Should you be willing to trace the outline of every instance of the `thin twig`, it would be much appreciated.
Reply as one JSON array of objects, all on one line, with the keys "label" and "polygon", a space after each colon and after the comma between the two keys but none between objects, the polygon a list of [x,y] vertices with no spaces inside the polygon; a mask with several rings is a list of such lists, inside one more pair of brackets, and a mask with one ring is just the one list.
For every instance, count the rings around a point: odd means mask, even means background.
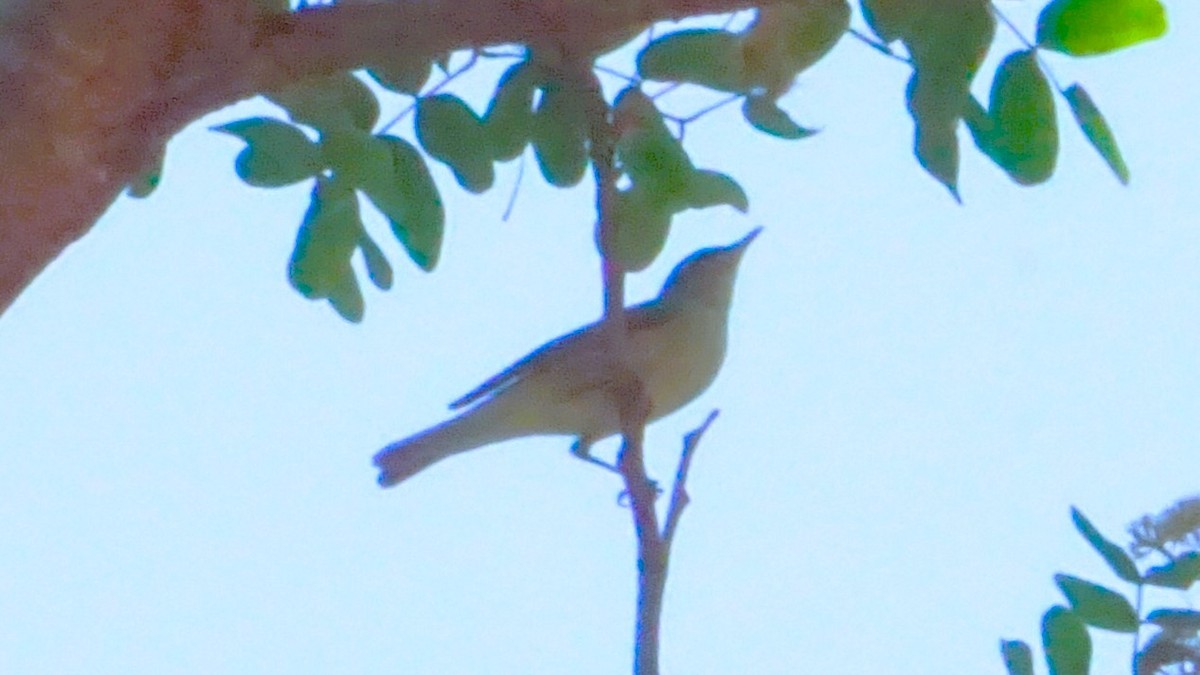
[{"label": "thin twig", "polygon": [[719,414],[719,410],[714,409],[700,426],[685,436],[682,450],[672,490],[672,494],[665,521],[663,536],[664,547],[668,557],[683,509],[690,503],[690,498],[686,490],[686,482],[691,463],[696,449],[703,435]]},{"label": "thin twig", "polygon": [[517,174],[513,189],[508,202],[502,216],[502,221],[507,222],[512,214],[523,177],[526,160],[526,153],[522,152],[518,166]]},{"label": "thin twig", "polygon": [[848,28],[847,31],[850,35],[869,47],[881,53],[886,56],[907,64],[911,64],[911,60],[908,58],[895,53],[888,45],[878,42],[869,36],[854,28]]}]

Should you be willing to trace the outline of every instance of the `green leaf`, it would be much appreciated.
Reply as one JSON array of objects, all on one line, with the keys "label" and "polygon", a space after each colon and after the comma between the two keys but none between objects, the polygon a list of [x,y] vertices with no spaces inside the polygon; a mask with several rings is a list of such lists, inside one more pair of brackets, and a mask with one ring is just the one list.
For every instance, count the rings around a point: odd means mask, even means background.
[{"label": "green leaf", "polygon": [[293,122],[309,126],[323,132],[349,127],[370,131],[379,118],[379,104],[374,94],[359,78],[348,72],[343,72],[335,75],[310,79],[266,95],[267,99],[285,109]]},{"label": "green leaf", "polygon": [[1022,641],[1016,640],[1011,641],[1002,640],[1000,646],[1001,652],[1009,675],[1034,675],[1032,651],[1029,645]]},{"label": "green leaf", "polygon": [[1077,122],[1090,143],[1099,153],[1122,184],[1127,185],[1130,179],[1130,173],[1119,148],[1112,130],[1086,90],[1080,84],[1074,84],[1062,93],[1067,101]]},{"label": "green leaf", "polygon": [[536,159],[543,176],[548,183],[557,187],[571,187],[582,180],[589,162],[587,143],[587,124],[584,92],[555,80],[544,83],[532,130],[532,139]]},{"label": "green leaf", "polygon": [[494,181],[493,152],[481,120],[468,105],[459,98],[448,93],[418,98],[416,110],[416,131],[419,142],[431,156],[447,165],[453,172],[457,182],[465,189],[474,193],[481,193],[490,188]]},{"label": "green leaf", "polygon": [[1164,565],[1150,568],[1143,578],[1145,583],[1151,585],[1182,590],[1186,590],[1192,586],[1200,576],[1200,555],[1195,552],[1189,552]]},{"label": "green leaf", "polygon": [[349,321],[359,321],[362,317],[362,298],[349,260],[359,245],[363,232],[356,196],[353,189],[346,185],[326,179],[319,179],[312,193],[310,203],[298,232],[296,243],[289,264],[289,281],[298,292],[311,299],[327,298],[335,309]]},{"label": "green leaf", "polygon": [[154,158],[129,185],[127,192],[131,197],[141,199],[148,197],[160,183],[161,179],[166,149],[165,145],[159,149]]},{"label": "green leaf", "polygon": [[421,154],[405,140],[392,136],[376,137],[388,150],[388,165],[377,169],[360,187],[376,207],[388,218],[394,234],[416,264],[426,271],[432,270],[438,261],[445,223],[445,211],[436,185]]},{"label": "green leaf", "polygon": [[428,81],[432,68],[431,62],[427,60],[405,59],[395,63],[371,65],[367,71],[368,75],[379,84],[386,89],[400,93],[416,96]]},{"label": "green leaf", "polygon": [[1185,609],[1158,609],[1149,613],[1145,622],[1157,625],[1165,631],[1181,635],[1191,635],[1200,631],[1200,611]]},{"label": "green leaf", "polygon": [[689,188],[694,168],[681,142],[670,133],[660,112],[653,102],[634,85],[617,95],[613,105],[613,121],[618,133],[616,152],[622,168],[632,181],[669,199],[684,194]]},{"label": "green leaf", "polygon": [[778,106],[776,101],[764,96],[746,96],[742,108],[742,112],[747,122],[763,133],[784,139],[800,139],[815,135],[817,131],[802,127],[792,120],[789,115]]},{"label": "green leaf", "polygon": [[743,34],[742,46],[745,69],[749,81],[762,88],[774,98],[787,91],[797,76],[825,56],[847,31],[850,22],[851,10],[846,0],[806,0],[802,2],[779,2],[758,8],[756,18]]},{"label": "green leaf", "polygon": [[747,212],[749,208],[748,199],[742,187],[732,178],[724,173],[708,170],[696,170],[691,173],[687,194],[687,206],[698,209],[721,205],[728,205],[743,213]]},{"label": "green leaf", "polygon": [[247,184],[258,187],[277,187],[291,184],[310,178],[318,173],[323,167],[320,149],[302,131],[287,123],[269,118],[258,117],[241,120],[217,127],[212,130],[233,135],[245,141],[247,145],[235,159],[235,172]]},{"label": "green leaf", "polygon": [[1165,9],[1158,0],[1055,0],[1043,8],[1038,18],[1037,35],[1038,46],[1076,56],[1102,54],[1161,37],[1168,30]]},{"label": "green leaf", "polygon": [[612,216],[615,227],[615,234],[612,253],[626,271],[634,272],[647,268],[663,250],[673,215],[673,210],[654,194],[635,184],[632,188],[618,192],[613,203]]},{"label": "green leaf", "polygon": [[885,43],[889,43],[899,39],[904,35],[909,33],[914,17],[914,3],[910,0],[860,0],[861,9],[864,18],[871,30]]},{"label": "green leaf", "polygon": [[1064,607],[1056,605],[1044,614],[1042,624],[1042,640],[1050,675],[1088,675],[1092,650],[1090,637],[1084,624],[1073,612]]},{"label": "green leaf", "polygon": [[393,284],[393,270],[385,255],[373,239],[363,231],[359,240],[359,247],[362,251],[368,276],[374,285],[381,290],[389,290]]},{"label": "green leaf", "polygon": [[968,125],[978,146],[1018,184],[1029,185],[1043,182],[1051,176],[1055,168],[1058,152],[1058,132],[1052,91],[1037,62],[1035,50],[1013,52],[1000,65],[992,84],[988,114],[993,125],[984,133],[968,119]]},{"label": "green leaf", "polygon": [[1098,628],[1125,633],[1136,632],[1140,626],[1138,617],[1133,607],[1124,596],[1107,588],[1070,575],[1057,574],[1054,581],[1067,598],[1074,612],[1084,623]]},{"label": "green leaf", "polygon": [[638,54],[637,67],[639,76],[644,79],[675,82],[687,82],[704,86],[721,91],[742,92],[749,87],[744,65],[741,37],[733,33],[717,29],[689,29],[675,32],[655,39]]},{"label": "green leaf", "polygon": [[1131,558],[1122,548],[1106,539],[1078,508],[1072,507],[1071,514],[1074,525],[1079,532],[1105,561],[1117,576],[1123,580],[1132,583],[1140,583],[1141,576]]},{"label": "green leaf", "polygon": [[484,119],[485,127],[497,159],[503,161],[511,160],[522,154],[532,135],[534,122],[533,107],[534,95],[540,84],[541,76],[539,69],[528,61],[522,61],[508,68],[498,81],[497,88]]}]

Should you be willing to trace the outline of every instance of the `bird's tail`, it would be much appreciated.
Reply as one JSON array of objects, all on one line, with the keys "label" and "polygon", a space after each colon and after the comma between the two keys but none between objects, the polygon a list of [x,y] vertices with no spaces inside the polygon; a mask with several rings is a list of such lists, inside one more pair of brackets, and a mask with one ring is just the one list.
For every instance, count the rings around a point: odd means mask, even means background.
[{"label": "bird's tail", "polygon": [[380,471],[378,482],[383,487],[391,487],[439,461],[450,456],[509,438],[511,434],[504,433],[505,424],[496,424],[486,407],[477,408],[425,431],[391,444],[374,456],[373,463]]}]

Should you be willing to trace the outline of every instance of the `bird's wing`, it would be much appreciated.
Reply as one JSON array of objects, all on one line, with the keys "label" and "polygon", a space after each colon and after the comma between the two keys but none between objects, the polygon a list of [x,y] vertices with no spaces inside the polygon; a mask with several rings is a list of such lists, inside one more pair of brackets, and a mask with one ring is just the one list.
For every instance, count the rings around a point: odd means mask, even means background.
[{"label": "bird's wing", "polygon": [[[535,372],[561,365],[559,354],[570,351],[581,355],[602,350],[600,323],[592,323],[557,338],[541,346],[450,404],[450,409],[458,409],[498,393],[520,380]],[[665,318],[664,312],[653,302],[649,302],[626,309],[627,330],[632,331],[649,328],[662,322]]]}]

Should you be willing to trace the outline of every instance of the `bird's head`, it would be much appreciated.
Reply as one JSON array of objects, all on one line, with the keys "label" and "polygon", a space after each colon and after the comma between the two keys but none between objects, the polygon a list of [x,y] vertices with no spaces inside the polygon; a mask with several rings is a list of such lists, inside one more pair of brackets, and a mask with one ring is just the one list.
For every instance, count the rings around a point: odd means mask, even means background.
[{"label": "bird's head", "polygon": [[702,249],[694,253],[677,265],[665,282],[660,297],[664,302],[697,302],[717,308],[727,308],[731,301],[733,287],[739,265],[745,250],[761,231],[760,226],[738,241],[727,246]]}]

